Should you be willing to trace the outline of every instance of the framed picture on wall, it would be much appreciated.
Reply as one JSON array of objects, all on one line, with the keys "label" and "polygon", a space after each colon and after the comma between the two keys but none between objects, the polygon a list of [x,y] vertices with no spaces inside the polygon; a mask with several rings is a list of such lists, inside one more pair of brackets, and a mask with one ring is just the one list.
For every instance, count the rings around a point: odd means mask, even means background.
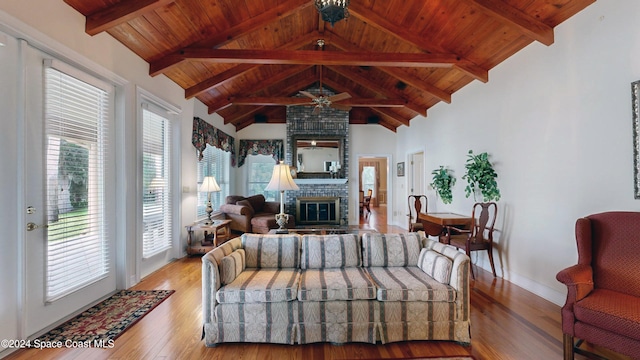
[{"label": "framed picture on wall", "polygon": [[401,162],[397,163],[397,176],[399,177],[403,177],[405,172],[405,164],[404,162]]}]

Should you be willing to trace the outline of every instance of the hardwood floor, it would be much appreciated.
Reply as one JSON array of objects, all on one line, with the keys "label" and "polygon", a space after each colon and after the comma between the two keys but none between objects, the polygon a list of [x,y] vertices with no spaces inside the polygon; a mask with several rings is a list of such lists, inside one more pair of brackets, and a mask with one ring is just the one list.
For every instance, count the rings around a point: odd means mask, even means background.
[{"label": "hardwood floor", "polygon": [[[562,338],[559,307],[502,279],[494,278],[488,271],[476,270],[477,279],[471,283],[472,327],[472,344],[467,347],[448,342],[434,342],[422,341],[395,343],[384,345],[358,344],[335,345],[329,344],[315,344],[299,346],[255,344],[224,344],[208,349],[201,340],[201,257],[187,257],[171,263],[141,281],[132,289],[175,289],[175,293],[117,339],[112,349],[73,349],[21,350],[10,355],[7,359],[232,359],[396,359],[435,356],[472,355],[478,360],[489,359],[562,359]],[[372,214],[361,221],[363,227],[373,227],[382,232],[404,232],[402,228],[386,225],[386,208],[372,208]],[[575,356],[579,360],[586,359],[581,356]]]}]

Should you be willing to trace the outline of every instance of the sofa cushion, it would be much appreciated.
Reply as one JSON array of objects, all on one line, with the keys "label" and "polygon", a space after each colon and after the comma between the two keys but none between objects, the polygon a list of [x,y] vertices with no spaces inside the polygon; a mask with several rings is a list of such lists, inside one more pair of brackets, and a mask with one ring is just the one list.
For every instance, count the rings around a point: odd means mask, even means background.
[{"label": "sofa cushion", "polygon": [[363,266],[368,267],[393,266],[391,267],[417,266],[419,256],[421,248],[421,241],[420,236],[416,233],[395,234],[365,233],[362,238],[363,256]]},{"label": "sofa cushion", "polygon": [[638,340],[640,340],[640,298],[633,296],[606,289],[595,289],[588,296],[574,304],[574,312],[577,320],[591,325],[600,328]]},{"label": "sofa cushion", "polygon": [[366,273],[364,269],[359,267],[352,267],[350,268],[312,269],[304,270],[301,275],[300,286],[298,293],[298,300],[303,301],[347,300],[370,299],[376,299],[376,289],[373,283]]},{"label": "sofa cushion", "polygon": [[250,234],[246,233],[242,235],[242,242],[246,257],[246,268],[299,268],[300,262],[300,236],[296,234],[281,235]]},{"label": "sofa cushion", "polygon": [[341,235],[306,235],[302,237],[302,245],[301,268],[306,269],[333,268],[356,267],[361,266],[360,257],[361,249],[358,236],[354,234],[343,234]]},{"label": "sofa cushion", "polygon": [[220,271],[221,282],[223,286],[230,283],[245,269],[245,253],[243,249],[238,249],[230,254],[222,258],[221,262]]},{"label": "sofa cushion", "polygon": [[437,281],[442,283],[449,284],[453,265],[451,259],[434,251],[422,248],[418,261],[418,267],[428,275],[432,277]]},{"label": "sofa cushion", "polygon": [[260,194],[256,195],[254,195],[246,198],[246,202],[247,200],[249,202],[256,213],[262,212],[266,200],[265,199],[264,195]]},{"label": "sofa cushion", "polygon": [[232,282],[220,288],[216,293],[216,298],[219,303],[247,303],[270,302],[289,301],[296,300],[300,274],[298,269],[251,269],[247,268]]},{"label": "sofa cushion", "polygon": [[373,280],[377,288],[377,300],[382,301],[439,301],[452,302],[456,300],[456,291],[449,285],[440,283],[424,272],[416,266],[408,267],[371,267],[366,269]]}]

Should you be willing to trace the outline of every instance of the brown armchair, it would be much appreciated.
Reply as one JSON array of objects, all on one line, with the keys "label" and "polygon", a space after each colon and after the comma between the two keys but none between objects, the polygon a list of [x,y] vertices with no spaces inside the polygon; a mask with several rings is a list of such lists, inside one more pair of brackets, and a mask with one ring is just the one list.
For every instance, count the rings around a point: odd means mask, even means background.
[{"label": "brown armchair", "polygon": [[[221,205],[220,209],[231,222],[230,226],[232,230],[241,232],[254,233],[268,233],[270,229],[278,229],[275,219],[275,214],[279,213],[279,202],[273,201],[265,201],[264,195],[260,194],[251,196],[246,198],[242,196],[227,196],[225,200],[226,204]],[[287,228],[291,228],[295,227],[295,221],[293,216],[290,216],[288,221]]]},{"label": "brown armchair", "polygon": [[[612,350],[636,359],[640,359],[640,212],[606,212],[578,219],[575,228],[579,263],[559,272],[555,278],[568,287],[566,303],[562,308],[562,326],[564,346],[564,360],[574,359],[574,352],[583,354],[587,352],[580,348],[583,341]],[[580,340],[574,345],[574,338]]]}]

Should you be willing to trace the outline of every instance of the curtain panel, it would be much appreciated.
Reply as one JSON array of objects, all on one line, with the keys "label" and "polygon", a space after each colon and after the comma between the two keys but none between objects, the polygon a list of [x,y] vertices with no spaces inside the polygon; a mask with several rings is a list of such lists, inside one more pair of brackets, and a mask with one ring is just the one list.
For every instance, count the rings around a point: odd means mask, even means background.
[{"label": "curtain panel", "polygon": [[244,165],[247,155],[271,155],[276,163],[284,159],[284,155],[283,151],[284,145],[284,140],[243,140],[245,139],[239,141],[238,160],[238,168]]},{"label": "curtain panel", "polygon": [[203,152],[206,148],[207,144],[231,153],[231,166],[236,167],[235,138],[214,127],[202,119],[194,116],[193,124],[192,143],[198,152],[198,159],[202,160],[203,156]]}]

